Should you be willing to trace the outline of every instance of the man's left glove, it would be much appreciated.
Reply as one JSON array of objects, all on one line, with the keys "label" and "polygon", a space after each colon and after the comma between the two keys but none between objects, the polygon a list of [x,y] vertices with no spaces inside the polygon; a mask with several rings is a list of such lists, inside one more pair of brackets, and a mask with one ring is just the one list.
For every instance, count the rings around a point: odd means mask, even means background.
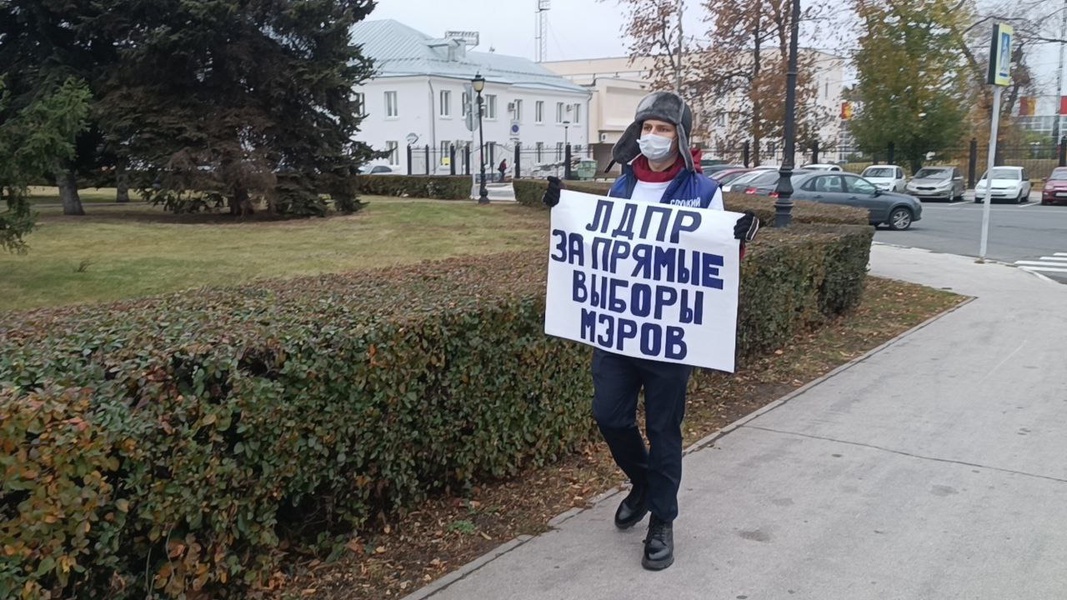
[{"label": "man's left glove", "polygon": [[753,211],[745,211],[744,215],[737,220],[734,229],[734,234],[735,238],[744,242],[752,241],[755,237],[760,227],[760,221]]},{"label": "man's left glove", "polygon": [[558,178],[553,176],[549,176],[547,189],[543,196],[542,201],[545,206],[551,208],[557,205],[560,200],[560,193],[563,186],[562,181]]}]

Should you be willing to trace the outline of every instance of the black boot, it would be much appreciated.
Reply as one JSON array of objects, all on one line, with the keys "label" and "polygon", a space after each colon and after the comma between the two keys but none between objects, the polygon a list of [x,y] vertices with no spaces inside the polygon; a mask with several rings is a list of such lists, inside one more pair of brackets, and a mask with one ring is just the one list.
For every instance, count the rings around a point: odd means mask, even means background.
[{"label": "black boot", "polygon": [[648,512],[647,493],[647,486],[639,486],[635,485],[627,496],[620,504],[616,512],[614,520],[615,526],[619,529],[624,530],[632,527],[643,519]]},{"label": "black boot", "polygon": [[672,565],[674,561],[673,550],[673,528],[671,522],[662,521],[653,514],[650,519],[648,533],[644,542],[644,550],[642,560],[642,566],[649,570],[662,570]]}]

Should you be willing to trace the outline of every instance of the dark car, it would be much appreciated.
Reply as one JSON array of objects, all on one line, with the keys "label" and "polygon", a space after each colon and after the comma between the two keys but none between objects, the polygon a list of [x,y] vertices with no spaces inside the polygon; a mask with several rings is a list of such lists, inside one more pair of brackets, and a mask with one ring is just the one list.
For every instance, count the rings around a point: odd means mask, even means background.
[{"label": "dark car", "polygon": [[1047,179],[1042,191],[1041,200],[1041,205],[1060,204],[1067,204],[1067,167],[1060,167],[1054,169]]},{"label": "dark car", "polygon": [[960,168],[949,166],[932,166],[919,169],[905,187],[905,192],[922,200],[933,200],[938,199],[951,201],[956,200],[962,200],[964,196],[965,184]]},{"label": "dark car", "polygon": [[[884,224],[894,230],[907,230],[913,222],[921,219],[922,205],[918,199],[908,195],[881,191],[872,183],[861,177],[848,173],[822,172],[805,172],[794,175],[792,182],[794,189],[793,200],[807,200],[821,203],[846,205],[869,210],[869,222],[876,226]],[[777,177],[764,179],[745,192],[761,196],[776,197]]]}]

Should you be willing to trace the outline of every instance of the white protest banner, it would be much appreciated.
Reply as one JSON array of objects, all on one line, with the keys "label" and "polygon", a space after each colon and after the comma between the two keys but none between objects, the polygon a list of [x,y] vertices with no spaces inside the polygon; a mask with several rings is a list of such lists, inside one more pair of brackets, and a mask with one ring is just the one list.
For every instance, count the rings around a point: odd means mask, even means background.
[{"label": "white protest banner", "polygon": [[562,190],[560,203],[552,208],[545,333],[628,356],[728,371],[734,371],[739,280],[739,244],[732,232],[740,213],[639,202]]}]

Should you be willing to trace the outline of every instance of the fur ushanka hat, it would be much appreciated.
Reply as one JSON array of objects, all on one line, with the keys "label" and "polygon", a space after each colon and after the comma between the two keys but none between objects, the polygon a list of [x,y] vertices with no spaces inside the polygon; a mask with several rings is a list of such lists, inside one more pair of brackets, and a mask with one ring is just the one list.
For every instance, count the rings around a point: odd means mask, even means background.
[{"label": "fur ushanka hat", "polygon": [[693,121],[692,112],[681,97],[671,92],[654,92],[642,99],[638,105],[633,123],[628,127],[614,146],[612,152],[614,162],[624,165],[634,160],[640,153],[638,142],[644,121],[654,119],[674,124],[677,129],[678,150],[683,159],[688,170],[694,170],[693,158],[688,150]]}]

